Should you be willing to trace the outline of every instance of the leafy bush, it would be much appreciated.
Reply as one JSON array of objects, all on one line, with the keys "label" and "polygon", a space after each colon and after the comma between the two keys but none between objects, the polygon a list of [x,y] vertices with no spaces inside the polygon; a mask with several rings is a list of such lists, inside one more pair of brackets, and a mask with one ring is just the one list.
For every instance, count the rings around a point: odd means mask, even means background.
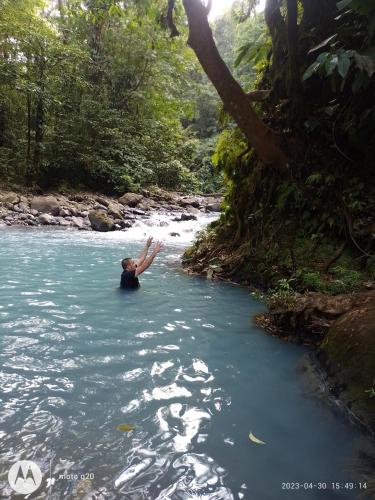
[{"label": "leafy bush", "polygon": [[314,270],[304,269],[297,271],[296,276],[296,288],[302,291],[306,290],[333,294],[333,295],[352,292],[359,288],[363,279],[363,274],[359,271],[347,269],[339,266],[332,269],[332,276],[328,277]]},{"label": "leafy bush", "polygon": [[292,280],[283,278],[279,280],[275,288],[268,291],[267,295],[266,300],[268,307],[273,308],[280,308],[289,307],[293,305],[295,301],[295,290],[293,289]]}]

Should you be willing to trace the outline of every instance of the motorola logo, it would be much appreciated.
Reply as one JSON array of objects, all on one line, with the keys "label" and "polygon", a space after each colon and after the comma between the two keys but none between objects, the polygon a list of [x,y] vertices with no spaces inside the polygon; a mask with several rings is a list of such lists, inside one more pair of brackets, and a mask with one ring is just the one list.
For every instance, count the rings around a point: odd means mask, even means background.
[{"label": "motorola logo", "polygon": [[9,471],[8,476],[8,480],[11,487],[14,491],[20,494],[27,495],[32,493],[38,489],[41,484],[42,480],[42,473],[39,467],[35,462],[24,460],[17,462],[13,464]]}]

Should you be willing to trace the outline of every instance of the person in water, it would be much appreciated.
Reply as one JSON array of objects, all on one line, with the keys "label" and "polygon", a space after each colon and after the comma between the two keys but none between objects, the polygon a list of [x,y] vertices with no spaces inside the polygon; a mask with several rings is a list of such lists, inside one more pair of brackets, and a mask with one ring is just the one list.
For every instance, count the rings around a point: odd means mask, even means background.
[{"label": "person in water", "polygon": [[149,237],[143,250],[139,256],[138,259],[134,260],[131,258],[127,258],[123,259],[121,263],[123,270],[121,277],[120,287],[126,289],[135,289],[140,286],[138,276],[146,270],[152,263],[157,255],[163,247],[161,242],[157,242],[152,253],[148,257],[148,252],[154,238]]}]

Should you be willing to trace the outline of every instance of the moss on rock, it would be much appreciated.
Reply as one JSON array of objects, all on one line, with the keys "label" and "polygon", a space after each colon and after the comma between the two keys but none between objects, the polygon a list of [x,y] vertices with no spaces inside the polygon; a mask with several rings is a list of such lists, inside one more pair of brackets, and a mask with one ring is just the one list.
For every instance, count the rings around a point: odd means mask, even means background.
[{"label": "moss on rock", "polygon": [[375,297],[368,297],[362,304],[345,313],[334,322],[330,328],[327,335],[321,345],[320,354],[338,391],[340,399],[347,403],[354,413],[375,431],[375,399],[374,395],[375,381]]}]

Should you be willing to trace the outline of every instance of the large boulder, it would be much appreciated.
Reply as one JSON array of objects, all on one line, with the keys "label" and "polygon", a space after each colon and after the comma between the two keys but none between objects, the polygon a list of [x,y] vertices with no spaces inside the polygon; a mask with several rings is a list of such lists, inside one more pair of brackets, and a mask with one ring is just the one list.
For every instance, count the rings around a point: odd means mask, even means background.
[{"label": "large boulder", "polygon": [[91,211],[88,216],[91,224],[92,229],[96,231],[105,232],[111,231],[114,229],[114,225],[113,220],[108,217],[104,212],[98,211]]},{"label": "large boulder", "polygon": [[117,206],[113,203],[109,203],[108,206],[107,211],[108,215],[114,218],[115,219],[122,219],[122,214]]},{"label": "large boulder", "polygon": [[39,212],[46,213],[56,216],[60,215],[60,208],[59,203],[54,196],[40,196],[38,197],[34,197],[31,202],[31,209],[36,210]]},{"label": "large boulder", "polygon": [[375,296],[368,295],[361,303],[338,318],[331,326],[327,335],[321,345],[320,354],[325,365],[328,369],[328,373],[342,400],[350,407],[352,411],[375,431]]},{"label": "large boulder", "polygon": [[126,205],[130,207],[135,207],[143,200],[143,196],[141,194],[131,193],[127,193],[122,196],[118,200],[122,205]]},{"label": "large boulder", "polygon": [[206,211],[209,212],[220,212],[221,210],[221,203],[219,202],[213,202],[215,203],[208,204],[206,207]]},{"label": "large boulder", "polygon": [[17,194],[13,192],[9,192],[5,193],[0,193],[0,202],[5,203],[15,204],[19,203],[20,200],[20,196]]},{"label": "large boulder", "polygon": [[196,198],[190,197],[183,197],[179,202],[180,205],[184,207],[191,206],[197,208],[201,207],[199,202]]}]

